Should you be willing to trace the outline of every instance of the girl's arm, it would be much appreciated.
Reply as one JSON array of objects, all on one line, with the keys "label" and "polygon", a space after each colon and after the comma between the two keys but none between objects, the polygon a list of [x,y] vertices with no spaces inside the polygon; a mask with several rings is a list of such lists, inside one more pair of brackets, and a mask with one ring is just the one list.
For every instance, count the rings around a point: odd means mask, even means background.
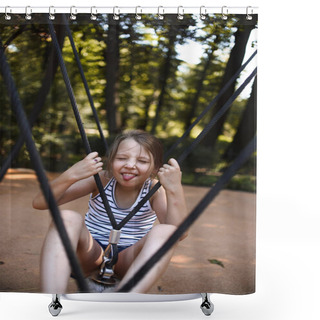
[{"label": "girl's arm", "polygon": [[[164,223],[179,226],[184,219],[187,215],[187,209],[183,190],[181,182],[181,173],[180,168],[178,163],[175,159],[171,158],[168,162],[169,163],[164,165],[159,169],[158,174],[159,179],[162,186],[159,190],[154,196],[152,203],[152,207],[156,212],[160,223]],[[183,238],[187,236],[186,233]]]},{"label": "girl's arm", "polygon": [[[75,164],[50,183],[51,188],[58,205],[66,203],[96,191],[96,185],[94,180],[93,175],[102,171],[102,164],[100,156],[99,158],[97,152],[92,152],[83,159]],[[41,190],[35,197],[33,201],[33,208],[42,210],[49,208]]]}]

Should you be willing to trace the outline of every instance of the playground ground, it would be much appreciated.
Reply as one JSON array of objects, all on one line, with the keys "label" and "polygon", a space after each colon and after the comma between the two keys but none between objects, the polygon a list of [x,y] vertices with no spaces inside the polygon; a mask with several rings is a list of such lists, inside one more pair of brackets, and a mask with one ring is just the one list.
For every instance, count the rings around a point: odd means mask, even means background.
[{"label": "playground ground", "polygon": [[[247,294],[255,291],[255,271],[256,217],[255,210],[256,195],[252,193],[223,190],[219,194],[190,228],[188,237],[179,244],[164,276],[155,284],[150,293],[172,294],[205,292],[233,294]],[[33,170],[23,169],[10,169],[0,185],[0,292],[40,292],[39,273],[39,260],[42,243],[51,220],[49,211],[40,211],[32,208],[32,200],[39,188],[36,176]],[[204,187],[184,186],[185,195],[189,211],[194,207],[209,189]],[[85,197],[63,206],[80,212],[85,215],[89,198]],[[70,278],[69,292],[77,292],[76,282]],[[49,174],[49,179],[53,178],[55,174]]]}]

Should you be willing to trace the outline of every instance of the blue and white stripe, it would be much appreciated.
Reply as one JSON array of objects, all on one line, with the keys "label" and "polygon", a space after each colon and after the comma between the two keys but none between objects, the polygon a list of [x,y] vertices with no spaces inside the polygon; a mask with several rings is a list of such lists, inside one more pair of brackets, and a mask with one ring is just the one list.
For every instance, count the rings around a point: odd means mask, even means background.
[{"label": "blue and white stripe", "polygon": [[[157,217],[148,200],[142,207],[127,223],[121,230],[121,236],[118,245],[121,246],[130,246],[144,237],[151,229]],[[92,236],[102,244],[106,246],[108,245],[109,235],[112,228],[110,221],[104,207],[100,193],[94,197],[90,196],[88,212],[85,217],[85,223]],[[114,216],[117,223],[120,223],[133,209],[148,192],[150,189],[151,183],[151,179],[146,180],[134,204],[129,208],[124,209],[119,207],[116,202],[115,193],[116,180],[113,177],[104,188],[107,199]]]}]

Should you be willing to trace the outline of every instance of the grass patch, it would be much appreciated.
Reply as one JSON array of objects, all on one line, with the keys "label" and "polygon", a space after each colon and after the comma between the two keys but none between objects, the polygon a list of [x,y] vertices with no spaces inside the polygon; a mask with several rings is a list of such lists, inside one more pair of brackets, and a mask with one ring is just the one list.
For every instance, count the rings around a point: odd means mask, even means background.
[{"label": "grass patch", "polygon": [[[220,173],[213,174],[207,173],[190,173],[186,172],[188,173],[183,173],[182,178],[182,183],[186,185],[193,185],[210,187],[214,185],[218,180],[222,174]],[[251,175],[243,174],[236,174],[230,181],[226,186],[226,189],[242,191],[251,192],[256,192],[256,177]]]}]

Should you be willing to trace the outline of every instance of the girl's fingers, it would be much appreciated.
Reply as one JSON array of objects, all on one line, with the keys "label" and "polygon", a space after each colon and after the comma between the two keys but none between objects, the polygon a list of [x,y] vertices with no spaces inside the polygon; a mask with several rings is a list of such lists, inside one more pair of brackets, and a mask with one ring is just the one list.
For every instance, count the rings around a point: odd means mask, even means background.
[{"label": "girl's fingers", "polygon": [[175,159],[171,158],[170,160],[169,158],[168,164],[164,164],[159,170],[160,171],[161,169],[164,170],[179,169],[180,171],[180,167],[178,163]]},{"label": "girl's fingers", "polygon": [[102,161],[101,157],[97,157],[93,159],[95,163],[101,163],[101,159]]},{"label": "girl's fingers", "polygon": [[90,163],[93,163],[95,165],[102,166],[102,159],[103,158],[99,157],[98,152],[92,152],[88,154],[85,159],[90,160]]},{"label": "girl's fingers", "polygon": [[98,157],[98,152],[92,152],[88,154],[86,158],[89,159],[93,159],[97,157]]},{"label": "girl's fingers", "polygon": [[175,158],[171,158],[168,160],[168,164],[176,168],[180,168],[179,164],[178,164],[177,160],[173,159]]}]

